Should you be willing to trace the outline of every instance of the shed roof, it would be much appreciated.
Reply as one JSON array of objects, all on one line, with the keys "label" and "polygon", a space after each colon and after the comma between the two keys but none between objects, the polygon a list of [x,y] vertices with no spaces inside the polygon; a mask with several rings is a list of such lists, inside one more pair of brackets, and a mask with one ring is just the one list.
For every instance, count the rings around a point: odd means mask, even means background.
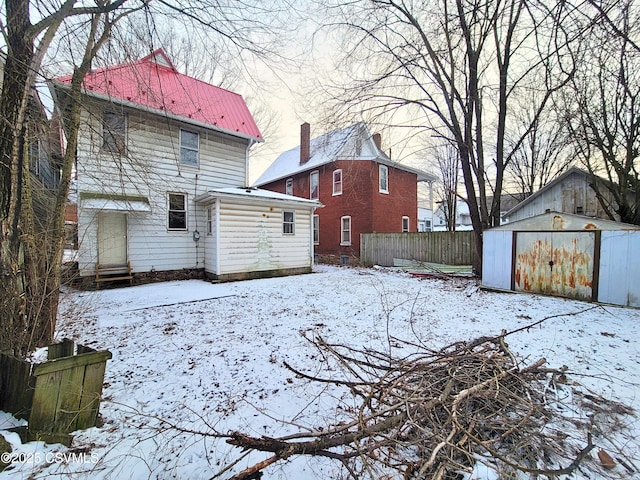
[{"label": "shed roof", "polygon": [[[188,123],[197,123],[219,131],[263,142],[261,134],[242,96],[178,72],[163,50],[159,49],[138,61],[94,70],[86,75],[83,85],[86,93],[93,96],[106,97],[112,101],[170,116],[176,117]],[[65,85],[70,84],[72,76],[68,75],[54,79],[54,83]]]},{"label": "shed roof", "polygon": [[254,185],[261,186],[299,173],[316,169],[321,166],[339,160],[364,160],[375,161],[402,170],[414,173],[418,176],[418,181],[434,181],[438,178],[429,173],[394,162],[385,153],[378,149],[368,128],[364,122],[359,122],[347,127],[334,130],[312,139],[310,143],[310,157],[306,163],[300,165],[300,145],[281,154],[275,160],[256,181]]},{"label": "shed roof", "polygon": [[640,230],[640,226],[596,218],[558,212],[550,212],[508,223],[491,229],[489,231],[495,230],[512,231],[548,231],[569,230],[573,231],[582,230]]},{"label": "shed roof", "polygon": [[319,208],[323,206],[319,201],[307,199],[303,198],[262,189],[247,187],[226,187],[224,188],[212,189],[203,194],[196,196],[195,201],[199,203],[209,203],[221,198],[231,199],[239,202],[264,204],[272,203],[284,205],[296,205],[308,208]]}]

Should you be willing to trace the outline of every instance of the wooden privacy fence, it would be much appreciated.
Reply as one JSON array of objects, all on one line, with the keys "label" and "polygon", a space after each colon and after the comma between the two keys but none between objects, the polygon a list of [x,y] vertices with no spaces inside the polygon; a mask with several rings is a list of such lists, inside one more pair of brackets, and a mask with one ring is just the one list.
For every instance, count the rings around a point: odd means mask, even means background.
[{"label": "wooden privacy fence", "polygon": [[393,266],[395,258],[451,265],[473,265],[475,256],[473,231],[458,231],[454,232],[426,232],[404,233],[379,233],[361,234],[360,255],[360,260],[363,265],[370,266],[374,265]]},{"label": "wooden privacy fence", "polygon": [[28,421],[29,438],[51,442],[70,443],[70,432],[96,426],[106,365],[106,361],[113,357],[110,351],[97,351],[79,344],[74,355],[75,345],[73,341],[65,339],[62,343],[49,345],[47,361],[40,364],[31,364],[15,357],[4,354],[0,354],[0,408]]}]

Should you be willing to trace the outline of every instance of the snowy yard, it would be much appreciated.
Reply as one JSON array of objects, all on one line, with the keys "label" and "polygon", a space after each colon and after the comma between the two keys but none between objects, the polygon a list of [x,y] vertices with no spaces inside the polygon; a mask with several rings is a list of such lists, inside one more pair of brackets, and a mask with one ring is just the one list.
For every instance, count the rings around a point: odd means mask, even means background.
[{"label": "snowy yard", "polygon": [[[350,401],[349,392],[305,381],[283,366],[283,361],[306,373],[329,376],[332,372],[321,372],[316,350],[300,335],[317,333],[330,342],[366,347],[402,356],[412,353],[393,337],[439,348],[449,343],[510,331],[553,316],[539,325],[506,337],[524,366],[544,357],[550,368],[568,367],[569,377],[587,391],[635,408],[636,416],[623,416],[625,425],[616,432],[594,432],[592,458],[571,479],[640,478],[640,423],[636,414],[640,406],[640,311],[540,296],[489,292],[478,289],[475,281],[466,279],[419,279],[397,271],[319,266],[309,275],[218,284],[192,280],[88,292],[68,292],[62,301],[57,338],[69,337],[94,348],[111,350],[113,357],[107,364],[101,411],[103,426],[76,433],[72,452],[87,452],[80,462],[43,454],[66,451],[63,446],[38,443],[19,445],[16,434],[4,434],[16,447],[40,462],[16,462],[0,478],[144,479],[149,478],[207,479],[215,476],[240,453],[224,442],[198,433],[237,430],[253,435],[279,436],[298,431],[299,426],[318,428],[335,423],[337,403]],[[340,465],[327,459],[297,458],[267,468],[263,479],[339,479]],[[619,464],[605,474],[594,453],[601,447],[626,463],[635,473]],[[233,472],[264,458],[256,454],[244,459]],[[489,472],[476,469],[474,478],[493,478]],[[231,477],[231,470],[218,478]]]}]

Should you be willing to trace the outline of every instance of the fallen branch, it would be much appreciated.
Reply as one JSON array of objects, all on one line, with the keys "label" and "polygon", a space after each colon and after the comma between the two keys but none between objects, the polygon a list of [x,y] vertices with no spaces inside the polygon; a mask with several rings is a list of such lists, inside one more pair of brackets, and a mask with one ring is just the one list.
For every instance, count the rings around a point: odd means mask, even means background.
[{"label": "fallen branch", "polygon": [[461,470],[470,471],[479,456],[486,456],[500,468],[549,476],[572,473],[593,448],[589,434],[587,445],[574,455],[570,444],[565,444],[553,435],[542,433],[552,414],[548,409],[544,395],[544,379],[562,372],[544,367],[546,359],[540,359],[527,367],[519,368],[514,357],[501,336],[465,343],[455,343],[439,351],[422,354],[410,359],[395,359],[386,354],[328,344],[319,336],[311,341],[322,353],[323,361],[342,367],[344,378],[322,378],[302,372],[285,363],[285,367],[306,380],[346,387],[360,402],[360,407],[351,420],[321,431],[296,433],[282,438],[254,437],[237,432],[232,432],[226,442],[246,450],[267,452],[273,455],[234,476],[233,480],[247,480],[267,466],[295,455],[317,455],[341,460],[353,478],[358,478],[358,472],[365,468],[369,476],[381,477],[392,470],[400,473],[405,479],[442,478]]}]

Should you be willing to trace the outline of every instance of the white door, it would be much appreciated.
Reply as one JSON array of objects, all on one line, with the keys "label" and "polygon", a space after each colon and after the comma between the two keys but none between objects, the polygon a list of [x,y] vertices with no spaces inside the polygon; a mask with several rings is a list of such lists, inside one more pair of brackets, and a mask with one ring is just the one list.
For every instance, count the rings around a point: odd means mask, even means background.
[{"label": "white door", "polygon": [[127,261],[127,231],[126,214],[118,213],[101,213],[98,217],[98,262],[102,265],[126,265]]}]

